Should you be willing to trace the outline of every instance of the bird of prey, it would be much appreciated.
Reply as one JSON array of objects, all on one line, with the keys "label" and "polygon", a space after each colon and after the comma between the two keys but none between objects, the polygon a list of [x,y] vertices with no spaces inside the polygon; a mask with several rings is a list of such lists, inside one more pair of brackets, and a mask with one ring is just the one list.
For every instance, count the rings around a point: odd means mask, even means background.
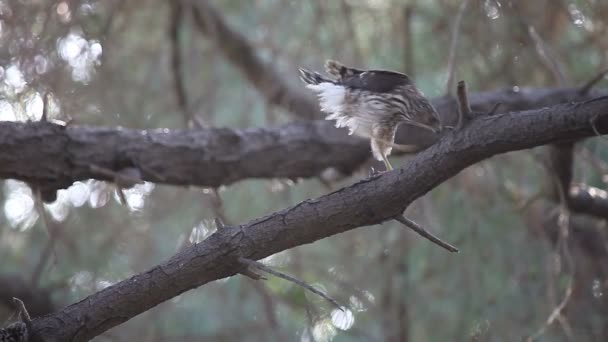
[{"label": "bird of prey", "polygon": [[317,93],[321,106],[321,110],[327,114],[326,120],[336,120],[336,127],[349,127],[349,133],[370,139],[373,156],[378,160],[384,162],[387,170],[393,170],[388,158],[394,146],[395,133],[399,124],[404,123],[430,130],[437,134],[442,128],[438,113],[421,91],[416,87],[408,76],[397,72],[382,70],[362,70],[348,67],[336,61],[328,60],[325,64],[325,69],[329,77],[325,77],[316,72],[300,68],[300,79],[307,84],[307,87]]}]

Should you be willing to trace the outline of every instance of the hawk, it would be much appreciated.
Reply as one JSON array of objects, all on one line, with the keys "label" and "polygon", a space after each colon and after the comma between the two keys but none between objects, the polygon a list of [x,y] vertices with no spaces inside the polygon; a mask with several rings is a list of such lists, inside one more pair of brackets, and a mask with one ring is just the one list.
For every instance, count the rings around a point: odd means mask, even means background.
[{"label": "hawk", "polygon": [[404,123],[430,130],[437,134],[441,132],[442,126],[437,112],[426,97],[413,83],[407,75],[393,71],[379,70],[362,70],[348,67],[336,61],[328,60],[325,64],[325,69],[329,77],[325,77],[316,72],[300,68],[300,79],[307,84],[307,88],[316,92],[320,100],[321,110],[327,114],[326,120],[336,120],[336,127],[349,127],[349,133],[370,139],[373,156],[378,160],[384,162],[387,170],[393,170],[388,158],[394,146],[395,133],[399,124]]}]

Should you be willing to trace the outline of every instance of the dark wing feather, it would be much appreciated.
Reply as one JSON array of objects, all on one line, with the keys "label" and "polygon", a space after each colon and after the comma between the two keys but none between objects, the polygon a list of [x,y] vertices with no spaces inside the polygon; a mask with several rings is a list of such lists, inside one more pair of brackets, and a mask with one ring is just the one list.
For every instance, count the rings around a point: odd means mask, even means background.
[{"label": "dark wing feather", "polygon": [[411,81],[407,75],[395,72],[382,70],[371,70],[348,77],[343,77],[340,83],[348,87],[380,93],[387,93],[392,91],[399,86],[412,85]]}]

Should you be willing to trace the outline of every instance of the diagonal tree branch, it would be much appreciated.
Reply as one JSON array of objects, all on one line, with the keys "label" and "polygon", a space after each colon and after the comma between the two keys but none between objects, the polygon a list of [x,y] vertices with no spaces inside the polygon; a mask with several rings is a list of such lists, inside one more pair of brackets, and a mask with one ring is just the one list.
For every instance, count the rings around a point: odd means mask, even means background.
[{"label": "diagonal tree branch", "polygon": [[242,268],[239,257],[257,260],[287,249],[312,242],[359,227],[381,223],[398,215],[413,201],[470,165],[500,153],[524,149],[546,144],[588,137],[595,135],[588,122],[597,115],[596,128],[602,134],[608,133],[608,96],[590,101],[516,113],[507,113],[475,118],[461,131],[449,133],[436,144],[415,156],[401,168],[365,179],[355,184],[315,199],[307,200],[294,206],[238,226],[228,226],[216,232],[204,241],[180,252],[161,264],[147,271],[115,284],[59,311],[33,320],[33,332],[44,336],[46,341],[86,341],[177,295],[212,281],[237,274]]}]

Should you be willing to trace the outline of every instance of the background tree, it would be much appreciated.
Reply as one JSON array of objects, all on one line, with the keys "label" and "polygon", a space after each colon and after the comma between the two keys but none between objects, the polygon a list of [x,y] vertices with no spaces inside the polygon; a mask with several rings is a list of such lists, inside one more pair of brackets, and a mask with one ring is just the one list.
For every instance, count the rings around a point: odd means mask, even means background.
[{"label": "background tree", "polygon": [[[603,341],[608,335],[606,220],[608,209],[605,189],[608,156],[603,138],[581,139],[608,131],[607,109],[605,89],[594,88],[608,62],[608,4],[597,1],[407,1],[403,0],[319,1],[0,1],[0,63],[1,67],[0,130],[0,178],[4,178],[0,222],[0,318],[8,323],[14,311],[10,298],[21,297],[33,318],[53,313],[32,322],[42,337],[68,336],[79,339],[151,341],[220,340],[384,341],[528,339]],[[391,157],[397,172],[361,182],[373,167],[367,143],[350,137],[319,119],[318,104],[297,79],[298,65],[319,69],[327,57],[357,66],[406,71],[433,101],[447,123],[457,123],[456,80],[466,79],[473,113],[461,132],[445,137],[438,143],[427,133],[403,126],[397,141],[428,149],[416,156]],[[184,256],[217,266],[190,269],[201,278],[177,278],[175,288],[189,288],[239,272],[255,277],[237,259],[195,254],[218,241],[217,252],[241,224],[259,234],[234,244],[245,251],[284,227],[293,227],[289,236],[251,250],[250,258],[298,245],[262,260],[267,265],[312,284],[343,305],[344,312],[303,288],[255,269],[270,279],[262,282],[235,275],[174,296],[156,296],[154,285],[179,272]],[[97,305],[83,317],[81,300],[117,284],[142,295],[125,294],[130,310],[101,323],[95,320],[118,307]],[[461,249],[458,255],[445,252],[388,219],[416,198],[405,214]],[[316,208],[336,212],[337,218],[296,216]],[[144,290],[122,281],[134,275],[153,284]],[[495,154],[556,142],[551,145],[486,158]],[[295,208],[264,219],[256,219],[290,206]],[[449,151],[470,158],[456,161],[449,158]],[[365,205],[384,207],[382,211],[365,212]],[[221,220],[227,227],[209,239]],[[402,172],[419,177],[411,181],[398,176]],[[299,203],[344,188],[321,199]],[[344,233],[302,246],[298,246],[340,232]],[[56,121],[68,122],[67,129],[54,125]],[[492,119],[491,107],[502,102]]]}]

